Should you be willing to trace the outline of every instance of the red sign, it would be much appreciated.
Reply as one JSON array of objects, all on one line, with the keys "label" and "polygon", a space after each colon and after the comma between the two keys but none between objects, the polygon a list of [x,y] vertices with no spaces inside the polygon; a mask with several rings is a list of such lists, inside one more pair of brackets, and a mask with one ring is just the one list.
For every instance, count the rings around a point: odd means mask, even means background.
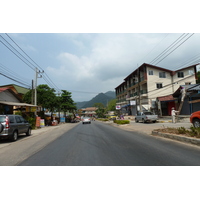
[{"label": "red sign", "polygon": [[36,127],[40,127],[40,121],[41,117],[36,117]]}]

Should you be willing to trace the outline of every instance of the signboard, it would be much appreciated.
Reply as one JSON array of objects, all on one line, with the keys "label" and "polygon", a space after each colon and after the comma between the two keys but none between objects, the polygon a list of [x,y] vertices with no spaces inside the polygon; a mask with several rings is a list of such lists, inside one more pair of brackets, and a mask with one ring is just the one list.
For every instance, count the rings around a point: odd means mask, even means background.
[{"label": "signboard", "polygon": [[60,118],[60,122],[65,123],[65,119],[66,118],[62,117]]},{"label": "signboard", "polygon": [[35,112],[37,108],[38,107],[28,107],[27,105],[26,110],[26,112]]},{"label": "signboard", "polygon": [[121,108],[121,106],[120,105],[116,105],[116,110],[120,110]]},{"label": "signboard", "polygon": [[130,101],[130,105],[136,105],[136,101]]},{"label": "signboard", "polygon": [[36,127],[40,127],[40,122],[41,118],[40,117],[36,117]]}]

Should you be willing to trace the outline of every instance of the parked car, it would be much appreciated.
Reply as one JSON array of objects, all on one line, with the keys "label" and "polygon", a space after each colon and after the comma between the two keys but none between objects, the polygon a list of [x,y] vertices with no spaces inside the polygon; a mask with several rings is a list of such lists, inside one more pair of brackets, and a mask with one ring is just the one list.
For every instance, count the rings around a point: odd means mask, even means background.
[{"label": "parked car", "polygon": [[12,141],[16,141],[18,139],[18,135],[24,133],[28,136],[32,135],[31,134],[31,126],[22,116],[18,115],[0,115],[0,138],[8,138],[12,140]]},{"label": "parked car", "polygon": [[193,125],[193,126],[197,128],[200,127],[200,111],[195,111],[197,112],[192,113],[190,117],[190,121]]},{"label": "parked car", "polygon": [[141,121],[142,122],[144,123],[149,122],[154,122],[154,123],[158,120],[158,116],[152,113],[152,112],[147,111],[145,112],[140,112],[136,115],[135,120],[136,123]]},{"label": "parked car", "polygon": [[91,124],[91,119],[88,117],[83,117],[82,122],[82,124],[88,123]]}]

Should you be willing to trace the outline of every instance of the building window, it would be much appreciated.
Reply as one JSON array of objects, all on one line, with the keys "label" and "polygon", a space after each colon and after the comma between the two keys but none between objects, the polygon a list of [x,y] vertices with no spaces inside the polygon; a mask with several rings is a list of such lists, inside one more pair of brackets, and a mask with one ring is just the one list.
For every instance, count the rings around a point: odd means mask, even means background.
[{"label": "building window", "polygon": [[149,75],[153,75],[153,70],[149,70]]},{"label": "building window", "polygon": [[184,78],[184,72],[178,72],[177,74],[178,78]]},{"label": "building window", "polygon": [[185,85],[191,85],[191,82],[185,82]]},{"label": "building window", "polygon": [[159,78],[166,78],[166,73],[164,72],[159,72]]},{"label": "building window", "polygon": [[163,88],[162,83],[156,83],[157,90],[158,89]]}]

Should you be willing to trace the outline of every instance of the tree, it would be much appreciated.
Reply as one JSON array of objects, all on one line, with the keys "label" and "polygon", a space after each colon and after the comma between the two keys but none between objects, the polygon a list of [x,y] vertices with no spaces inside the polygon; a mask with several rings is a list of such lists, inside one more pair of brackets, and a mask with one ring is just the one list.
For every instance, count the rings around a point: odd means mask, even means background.
[{"label": "tree", "polygon": [[118,100],[115,99],[113,99],[109,101],[108,104],[107,110],[110,111],[116,111],[116,101]]},{"label": "tree", "polygon": [[106,110],[103,104],[101,103],[96,103],[92,106],[99,108],[96,110],[96,115],[97,113],[98,117],[102,118],[105,117],[105,110]]},{"label": "tree", "polygon": [[197,84],[200,83],[200,71],[198,71],[197,74],[197,78],[196,82]]},{"label": "tree", "polygon": [[62,111],[66,114],[67,110],[68,111],[74,112],[72,111],[76,110],[76,105],[73,100],[71,96],[71,93],[65,90],[62,90],[61,96],[60,99],[60,106]]},{"label": "tree", "polygon": [[56,92],[55,89],[51,88],[47,85],[43,84],[44,85],[39,85],[37,88],[37,103],[40,107],[41,105],[44,110],[44,108],[49,110],[50,112],[54,112],[56,109],[58,105],[57,102],[57,100],[55,92]]}]

